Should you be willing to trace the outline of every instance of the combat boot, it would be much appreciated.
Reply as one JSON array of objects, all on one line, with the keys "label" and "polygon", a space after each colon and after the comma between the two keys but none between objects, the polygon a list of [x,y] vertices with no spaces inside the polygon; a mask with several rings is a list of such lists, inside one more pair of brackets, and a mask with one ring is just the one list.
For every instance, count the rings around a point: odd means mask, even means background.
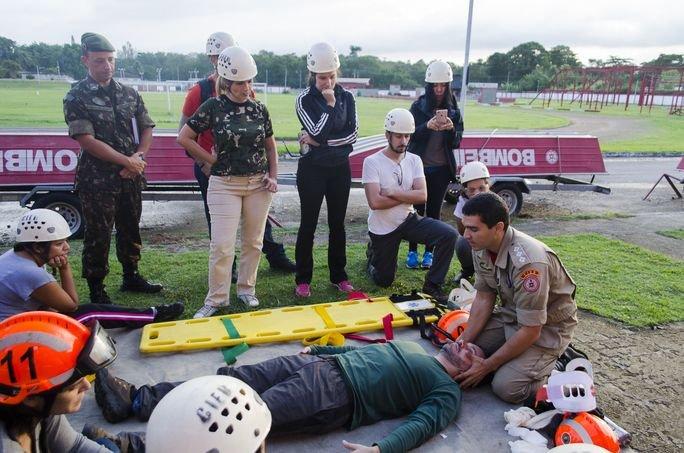
[{"label": "combat boot", "polygon": [[126,381],[111,375],[107,369],[101,369],[96,373],[95,386],[95,396],[97,404],[102,410],[105,419],[111,423],[117,423],[126,419],[132,414],[132,394],[136,390],[134,386]]},{"label": "combat boot", "polygon": [[120,286],[121,291],[125,291],[145,293],[159,293],[164,287],[160,284],[152,283],[148,281],[136,271],[137,272],[125,273],[123,277],[123,281],[121,287]]},{"label": "combat boot", "polygon": [[296,267],[295,263],[290,260],[284,253],[273,256],[267,256],[268,261],[271,269],[287,273],[292,273],[296,272]]},{"label": "combat boot", "polygon": [[96,304],[112,304],[113,302],[109,297],[105,289],[105,286],[102,279],[88,279],[87,281],[89,289],[91,303]]}]

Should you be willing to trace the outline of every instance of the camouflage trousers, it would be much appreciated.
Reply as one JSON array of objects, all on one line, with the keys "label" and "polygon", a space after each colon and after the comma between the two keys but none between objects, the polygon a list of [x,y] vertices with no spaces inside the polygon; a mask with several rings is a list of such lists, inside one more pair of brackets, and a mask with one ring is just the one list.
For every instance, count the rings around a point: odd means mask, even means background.
[{"label": "camouflage trousers", "polygon": [[117,259],[122,265],[124,273],[136,272],[140,258],[142,243],[139,230],[139,225],[142,209],[142,196],[140,188],[135,184],[123,181],[121,190],[117,192],[106,192],[98,190],[78,190],[85,222],[85,229],[82,260],[82,276],[87,279],[103,279],[109,272],[108,258],[113,225],[116,227],[116,245]]}]

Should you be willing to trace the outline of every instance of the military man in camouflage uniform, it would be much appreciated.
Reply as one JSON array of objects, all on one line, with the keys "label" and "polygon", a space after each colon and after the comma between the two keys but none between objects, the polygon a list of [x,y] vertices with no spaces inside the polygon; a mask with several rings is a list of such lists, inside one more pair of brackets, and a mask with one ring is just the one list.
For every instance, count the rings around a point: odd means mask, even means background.
[{"label": "military man in camouflage uniform", "polygon": [[149,150],[152,140],[152,129],[155,125],[149,116],[142,99],[136,91],[113,80],[115,65],[114,48],[104,36],[87,32],[81,36],[82,52],[81,60],[88,70],[88,75],[68,92],[63,101],[64,113],[70,136],[79,142],[81,149],[74,185],[79,194],[85,221],[85,232],[82,261],[83,265],[83,277],[87,279],[92,303],[111,303],[104,286],[103,281],[109,270],[108,259],[112,227],[116,225],[116,252],[124,272],[121,290],[150,293],[159,292],[163,286],[149,283],[138,272],[138,263],[142,246],[139,228],[142,205],[141,191],[145,185],[143,172],[146,164],[145,155]]},{"label": "military man in camouflage uniform", "polygon": [[[546,381],[560,356],[570,344],[577,322],[577,308],[574,298],[576,286],[558,257],[548,246],[510,226],[506,203],[497,195],[490,192],[474,196],[464,205],[462,221],[465,228],[464,237],[472,247],[476,279],[474,285],[477,291],[466,329],[458,340],[476,344],[484,350],[487,359],[473,358],[473,365],[468,371],[457,377],[463,388],[476,385],[488,374],[493,373],[492,389],[501,399],[514,404],[533,404],[537,391]],[[494,306],[498,295],[499,303]]]}]

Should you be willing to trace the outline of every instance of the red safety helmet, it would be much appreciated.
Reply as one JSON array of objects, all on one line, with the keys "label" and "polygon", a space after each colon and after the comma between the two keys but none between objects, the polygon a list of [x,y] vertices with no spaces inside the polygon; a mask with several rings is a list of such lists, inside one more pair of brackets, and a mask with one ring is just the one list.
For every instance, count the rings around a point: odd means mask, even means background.
[{"label": "red safety helmet", "polygon": [[606,422],[597,416],[584,412],[582,412],[563,420],[557,429],[555,435],[555,446],[577,443],[585,443],[599,446],[613,453],[618,453],[620,448],[617,436]]},{"label": "red safety helmet", "polygon": [[60,389],[110,364],[117,357],[113,341],[97,321],[87,326],[73,319],[59,313],[39,311],[15,315],[0,322],[0,404],[11,405],[20,404],[29,396]]},{"label": "red safety helmet", "polygon": [[[450,334],[453,340],[456,340],[463,332],[467,327],[467,323],[469,316],[469,312],[458,309],[450,312],[441,317],[436,325],[444,331]],[[437,329],[436,334],[437,338],[440,342],[444,342],[447,340],[446,336],[441,333]]]}]

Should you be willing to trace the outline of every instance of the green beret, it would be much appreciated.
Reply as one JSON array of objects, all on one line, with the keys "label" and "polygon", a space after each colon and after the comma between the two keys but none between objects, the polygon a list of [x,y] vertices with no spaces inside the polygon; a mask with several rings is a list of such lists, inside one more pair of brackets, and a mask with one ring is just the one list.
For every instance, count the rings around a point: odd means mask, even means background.
[{"label": "green beret", "polygon": [[81,42],[82,48],[84,52],[88,51],[101,52],[113,52],[116,50],[109,41],[102,35],[95,33],[90,32],[84,33],[81,37]]}]

